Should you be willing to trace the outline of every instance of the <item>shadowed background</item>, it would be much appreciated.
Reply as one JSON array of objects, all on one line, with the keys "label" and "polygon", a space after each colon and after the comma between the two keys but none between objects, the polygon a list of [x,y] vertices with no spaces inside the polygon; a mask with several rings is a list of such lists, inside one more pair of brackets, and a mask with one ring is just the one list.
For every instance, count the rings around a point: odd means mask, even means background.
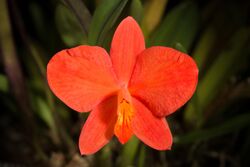
[{"label": "shadowed background", "polygon": [[[243,0],[206,0],[202,1],[182,0],[48,0],[0,0],[0,101],[1,105],[0,120],[0,166],[17,166],[24,167],[28,166],[54,167],[117,166],[121,167],[132,166],[144,167],[155,166],[184,167],[182,166],[203,167],[211,166],[220,167],[246,167],[250,165],[250,91],[250,38],[249,16],[250,3]],[[174,137],[174,143],[171,151],[157,151],[150,148],[134,137],[126,144],[122,146],[114,136],[111,142],[95,155],[81,157],[78,148],[78,138],[83,124],[87,117],[86,113],[81,114],[73,111],[56,98],[48,88],[46,77],[46,64],[53,55],[62,49],[84,44],[101,46],[108,50],[115,29],[121,20],[129,15],[133,16],[141,26],[148,47],[155,45],[169,46],[187,53],[194,58],[199,68],[199,81],[196,92],[191,100],[176,112],[167,118]]]}]

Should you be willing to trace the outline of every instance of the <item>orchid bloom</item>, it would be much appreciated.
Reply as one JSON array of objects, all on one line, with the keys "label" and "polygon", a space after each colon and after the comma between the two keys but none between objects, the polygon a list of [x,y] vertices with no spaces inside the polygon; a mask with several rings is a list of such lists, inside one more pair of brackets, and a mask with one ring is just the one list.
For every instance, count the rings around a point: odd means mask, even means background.
[{"label": "orchid bloom", "polygon": [[164,117],[174,112],[188,101],[193,94],[196,88],[198,77],[198,70],[196,64],[192,58],[188,55],[171,48],[159,46],[150,47],[146,49],[143,35],[141,29],[132,17],[127,17],[121,22],[116,30],[111,44],[110,55],[102,48],[97,46],[89,46],[85,45],[63,50],[55,54],[49,62],[47,68],[47,77],[49,86],[56,96],[71,108],[79,112],[91,112],[81,131],[79,142],[79,147],[81,154],[88,155],[96,152],[109,142],[113,135],[117,137],[120,143],[124,144],[134,135],[147,145],[158,150],[167,150],[171,148],[172,142],[172,136],[168,125]]}]

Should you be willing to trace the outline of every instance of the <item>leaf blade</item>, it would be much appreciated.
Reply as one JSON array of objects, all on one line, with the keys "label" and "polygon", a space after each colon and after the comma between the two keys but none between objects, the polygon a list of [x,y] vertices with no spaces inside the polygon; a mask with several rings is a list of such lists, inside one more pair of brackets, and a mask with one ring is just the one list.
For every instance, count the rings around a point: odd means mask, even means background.
[{"label": "leaf blade", "polygon": [[102,46],[106,37],[107,37],[107,34],[114,25],[116,21],[120,15],[128,1],[129,0],[105,0],[107,1],[103,1],[97,8],[94,14],[90,27],[88,42],[91,45],[97,45]]}]

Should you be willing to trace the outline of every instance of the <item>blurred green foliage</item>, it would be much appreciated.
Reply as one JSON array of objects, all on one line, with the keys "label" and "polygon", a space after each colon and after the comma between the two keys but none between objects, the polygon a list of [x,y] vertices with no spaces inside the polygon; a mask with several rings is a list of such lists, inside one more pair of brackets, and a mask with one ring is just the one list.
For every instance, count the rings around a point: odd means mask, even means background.
[{"label": "blurred green foliage", "polygon": [[[204,167],[209,166],[249,166],[250,142],[250,74],[250,51],[249,2],[241,0],[236,1],[230,0],[193,1],[189,0],[80,0],[25,0],[21,1],[13,0],[0,0],[0,93],[1,107],[0,128],[2,135],[0,142],[0,166],[4,164],[30,166],[74,167],[83,166],[169,166],[173,167],[184,166]],[[91,156],[80,158],[77,146],[79,133],[87,115],[69,111],[70,109],[53,96],[48,87],[46,79],[46,65],[49,59],[59,50],[82,44],[99,45],[109,50],[110,43],[115,29],[121,20],[129,15],[133,16],[142,27],[148,47],[155,45],[169,46],[187,53],[195,59],[200,71],[198,84],[196,92],[192,99],[176,113],[167,118],[173,133],[174,141],[172,151],[158,152],[146,146],[134,137],[126,144],[122,146],[115,138],[99,152]]]},{"label": "blurred green foliage", "polygon": [[85,43],[84,39],[86,39],[87,34],[83,31],[80,24],[77,20],[73,13],[64,5],[63,4],[59,4],[56,8],[55,15],[55,19],[57,28],[60,34],[62,39],[68,47],[69,46],[74,46],[79,45]]}]

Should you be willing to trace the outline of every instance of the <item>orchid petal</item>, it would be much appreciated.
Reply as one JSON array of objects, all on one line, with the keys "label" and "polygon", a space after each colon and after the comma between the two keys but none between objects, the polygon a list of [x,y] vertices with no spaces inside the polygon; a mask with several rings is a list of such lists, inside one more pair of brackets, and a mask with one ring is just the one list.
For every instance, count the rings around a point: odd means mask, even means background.
[{"label": "orchid petal", "polygon": [[82,129],[79,140],[79,147],[81,154],[88,155],[88,154],[92,154],[96,152],[109,142],[114,133],[114,127],[117,119],[116,108],[117,110],[116,104],[117,106],[117,98],[115,97],[111,97],[99,104],[90,114]]},{"label": "orchid petal", "polygon": [[114,93],[117,89],[117,82],[112,68],[112,64],[110,59],[107,53],[103,48],[90,46],[79,46],[74,48],[65,50],[59,52],[54,56],[52,58],[48,64],[47,69],[47,75],[48,83],[51,89],[57,97],[70,107],[75,110],[81,112],[85,112],[90,110],[93,108],[109,95]]},{"label": "orchid petal", "polygon": [[171,132],[165,118],[159,118],[154,116],[151,111],[148,110],[140,101],[135,98],[133,98],[133,102],[135,113],[134,111],[134,116],[132,120],[132,129],[135,135],[146,144],[155,149],[160,150],[167,150],[171,149],[172,141],[172,137]]},{"label": "orchid petal", "polygon": [[130,82],[129,89],[132,95],[141,101],[152,111],[154,115],[161,117],[166,116],[174,112],[188,101],[191,97],[195,91],[198,79],[198,69],[193,59],[187,55],[183,53],[173,49],[165,47],[152,47],[147,49],[138,56],[137,62]]},{"label": "orchid petal", "polygon": [[131,76],[136,60],[138,54],[142,52],[145,48],[144,38],[141,30],[139,26],[135,20],[131,17],[127,17],[121,22],[116,30],[112,41],[110,53],[113,66],[118,78],[121,83],[126,84],[129,82]]}]

